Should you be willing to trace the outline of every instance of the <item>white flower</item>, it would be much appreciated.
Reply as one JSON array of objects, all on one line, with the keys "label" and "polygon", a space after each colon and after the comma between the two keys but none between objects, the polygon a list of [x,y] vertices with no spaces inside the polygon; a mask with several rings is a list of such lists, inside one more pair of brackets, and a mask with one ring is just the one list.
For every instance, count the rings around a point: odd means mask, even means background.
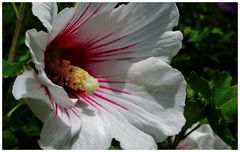
[{"label": "white flower", "polygon": [[178,9],[174,3],[133,3],[115,8],[115,3],[79,3],[73,8],[66,8],[57,14],[57,3],[33,3],[32,8],[33,14],[38,17],[48,31],[47,33],[33,29],[26,32],[26,44],[30,50],[35,69],[28,71],[17,77],[13,87],[13,94],[16,99],[24,98],[28,99],[28,105],[44,124],[39,141],[40,147],[44,149],[108,149],[113,138],[119,141],[122,149],[157,149],[156,142],[160,142],[178,133],[185,122],[183,111],[185,99],[185,81],[180,72],[168,65],[171,59],[181,49],[182,34],[178,31],[172,31],[173,27],[177,25],[179,16]]},{"label": "white flower", "polygon": [[[231,147],[229,146],[216,135],[208,124],[203,124],[205,125],[202,125],[197,129],[191,133],[188,137],[181,141],[178,146],[177,149],[206,149],[204,150],[216,149],[220,150],[227,149],[231,149]],[[190,131],[198,125],[196,124],[186,131],[188,132]]]}]

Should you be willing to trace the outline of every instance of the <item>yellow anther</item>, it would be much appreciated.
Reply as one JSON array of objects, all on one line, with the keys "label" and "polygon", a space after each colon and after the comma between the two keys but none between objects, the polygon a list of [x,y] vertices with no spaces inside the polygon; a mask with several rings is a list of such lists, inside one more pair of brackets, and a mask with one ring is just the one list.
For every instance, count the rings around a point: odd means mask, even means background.
[{"label": "yellow anther", "polygon": [[91,95],[98,89],[99,85],[99,84],[98,80],[90,75],[89,74],[88,72],[76,66],[72,65],[71,65],[69,61],[64,59],[63,60],[57,59],[49,66],[53,69],[52,77],[52,80],[56,83],[70,88],[77,91],[77,90],[86,91],[84,92],[88,95]]},{"label": "yellow anther", "polygon": [[85,90],[87,95],[92,95],[96,90],[99,86],[98,80],[95,78],[91,76],[87,79],[86,80],[84,86]]}]

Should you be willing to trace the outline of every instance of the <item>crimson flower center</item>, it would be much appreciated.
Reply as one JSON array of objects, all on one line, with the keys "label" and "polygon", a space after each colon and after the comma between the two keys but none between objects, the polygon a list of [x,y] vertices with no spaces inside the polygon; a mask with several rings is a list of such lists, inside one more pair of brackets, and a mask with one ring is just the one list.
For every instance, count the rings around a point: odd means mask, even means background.
[{"label": "crimson flower center", "polygon": [[[85,70],[80,67],[81,63],[76,65],[76,61],[78,61],[85,57],[86,56],[80,52],[85,52],[75,48],[77,47],[80,48],[79,46],[68,47],[64,48],[58,45],[53,45],[57,43],[51,43],[47,48],[45,56],[45,62],[46,68],[45,68],[47,75],[51,81],[55,83],[56,84],[63,86],[65,88],[77,91],[82,91],[86,93],[86,95],[91,95],[96,91],[99,86],[98,80],[92,76]],[[77,49],[79,53],[77,55],[76,51]],[[78,60],[75,59],[75,57],[78,57]]]}]

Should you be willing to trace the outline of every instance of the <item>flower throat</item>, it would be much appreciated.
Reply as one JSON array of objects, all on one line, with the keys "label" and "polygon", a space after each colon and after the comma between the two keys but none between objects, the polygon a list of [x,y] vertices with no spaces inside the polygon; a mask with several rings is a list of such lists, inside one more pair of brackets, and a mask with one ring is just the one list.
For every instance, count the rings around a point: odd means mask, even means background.
[{"label": "flower throat", "polygon": [[91,95],[98,89],[99,85],[99,83],[97,79],[90,75],[89,74],[88,72],[76,66],[72,65],[71,65],[70,61],[64,59],[56,58],[50,64],[49,63],[47,68],[48,70],[48,77],[55,83],[59,85],[67,87],[72,89],[76,91],[83,91],[87,94],[85,95]]}]

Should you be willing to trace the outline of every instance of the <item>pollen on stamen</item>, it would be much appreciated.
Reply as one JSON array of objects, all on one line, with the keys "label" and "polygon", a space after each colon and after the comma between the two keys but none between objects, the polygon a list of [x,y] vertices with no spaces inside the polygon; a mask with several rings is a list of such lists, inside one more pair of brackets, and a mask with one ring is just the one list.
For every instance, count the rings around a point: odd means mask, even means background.
[{"label": "pollen on stamen", "polygon": [[86,71],[76,66],[70,64],[70,61],[63,59],[55,59],[50,65],[50,66],[52,70],[51,75],[49,75],[50,79],[52,80],[59,85],[65,86],[77,91],[83,91],[87,94],[85,95],[92,95],[99,87],[99,83],[97,79],[92,76]]}]

